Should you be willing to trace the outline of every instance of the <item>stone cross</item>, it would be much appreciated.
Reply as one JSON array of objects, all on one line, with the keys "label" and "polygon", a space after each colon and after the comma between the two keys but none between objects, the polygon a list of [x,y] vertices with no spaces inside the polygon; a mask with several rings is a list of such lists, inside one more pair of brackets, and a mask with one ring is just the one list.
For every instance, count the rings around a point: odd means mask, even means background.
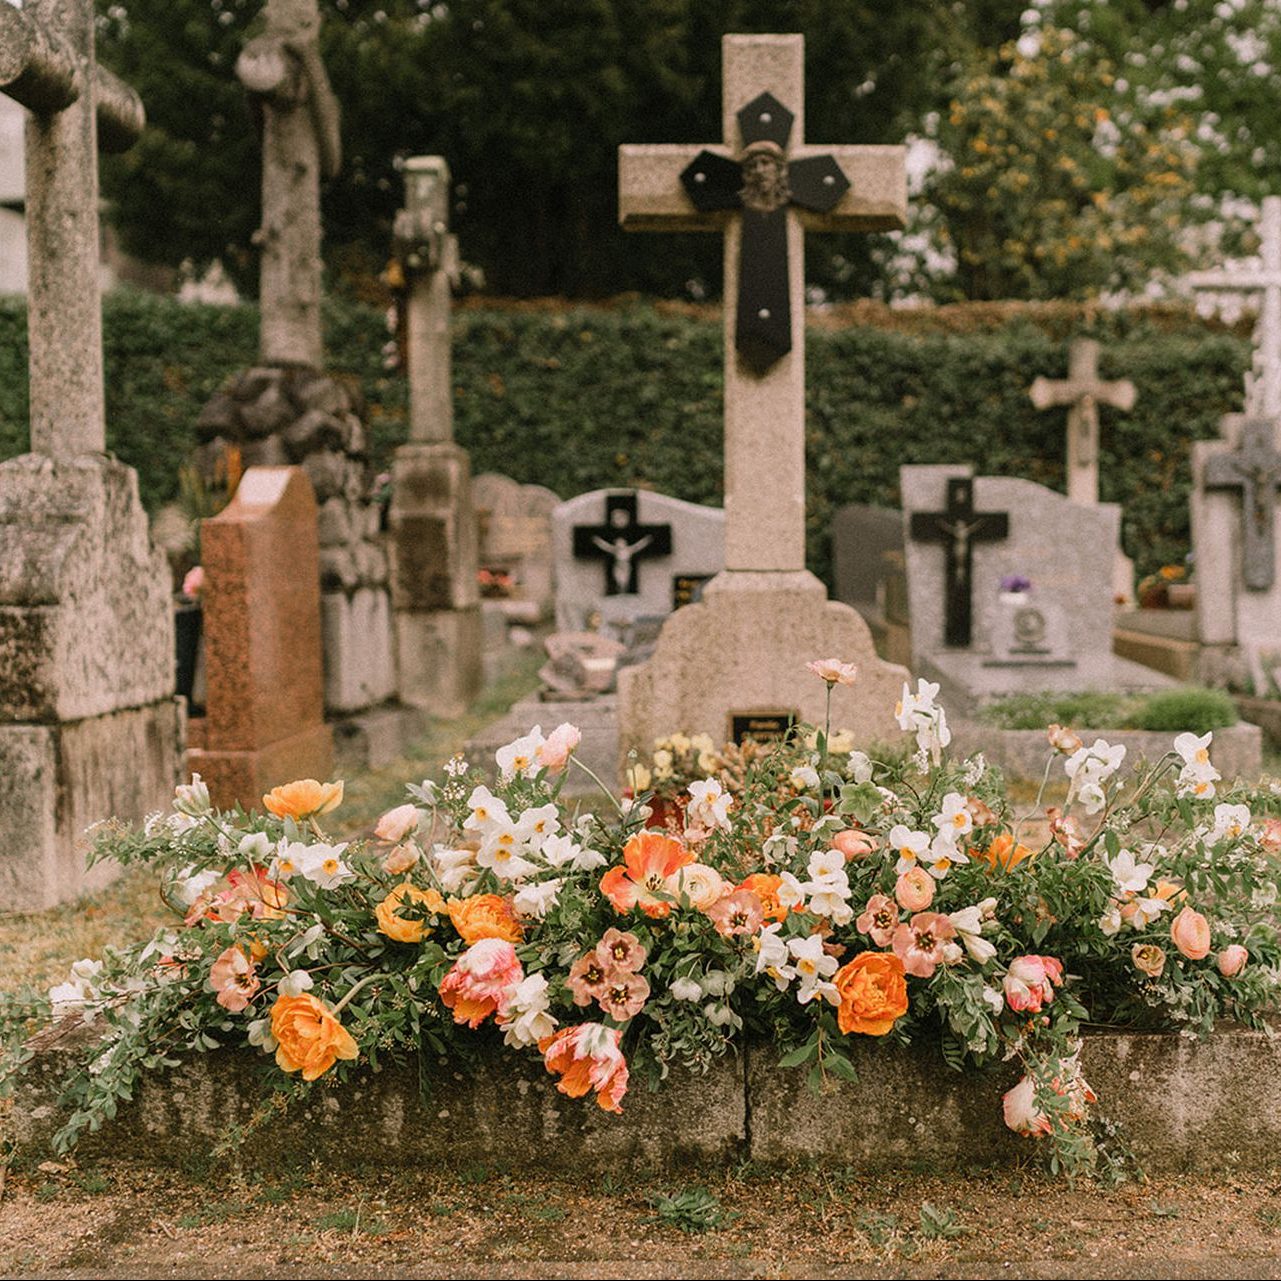
[{"label": "stone cross", "polygon": [[973,503],[973,480],[968,477],[955,477],[947,480],[947,499],[945,509],[937,512],[912,512],[910,527],[912,537],[917,540],[942,542],[945,550],[945,644],[968,649],[972,641],[972,578],[973,546],[975,542],[1002,540],[1009,535],[1009,518],[1007,513],[975,511]]},{"label": "stone cross", "polygon": [[1220,292],[1261,293],[1261,303],[1254,336],[1255,348],[1252,373],[1247,376],[1246,412],[1250,417],[1281,417],[1281,195],[1263,198],[1259,228],[1261,261],[1259,267],[1252,270],[1209,271],[1193,273],[1189,278],[1194,288]]},{"label": "stone cross", "polygon": [[450,185],[449,167],[442,156],[410,157],[405,163],[405,208],[397,213],[393,230],[396,256],[406,283],[407,368],[410,392],[409,440],[416,442],[445,441],[453,439],[452,360],[450,321],[451,289],[459,274],[457,240],[448,230]]},{"label": "stone cross", "polygon": [[[894,146],[808,146],[805,142],[802,35],[732,35],[723,36],[722,144],[716,145],[624,145],[619,152],[619,218],[624,230],[718,231],[724,234],[724,331],[726,570],[731,571],[803,571],[805,564],[804,389],[804,230],[876,232],[903,227],[906,210],[905,148]],[[780,312],[786,313],[786,333],[779,331]],[[840,188],[839,198],[831,204],[828,193]],[[708,190],[707,200],[690,193]]]},{"label": "stone cross", "polygon": [[605,564],[605,595],[634,594],[638,591],[637,565],[640,560],[671,555],[672,549],[671,524],[639,524],[637,494],[606,496],[606,513],[603,525],[575,526],[573,530],[574,557],[604,560]]},{"label": "stone cross", "polygon": [[1030,389],[1030,397],[1036,409],[1043,410],[1058,406],[1069,405],[1067,439],[1067,495],[1072,501],[1094,506],[1099,501],[1098,478],[1099,403],[1103,403],[1123,411],[1130,411],[1137,395],[1134,384],[1128,380],[1104,381],[1098,377],[1099,343],[1093,339],[1077,338],[1070,344],[1067,380],[1053,380],[1037,376]]},{"label": "stone cross", "polygon": [[1248,591],[1267,591],[1275,581],[1274,533],[1276,492],[1281,485],[1281,455],[1275,447],[1272,420],[1250,419],[1244,422],[1240,447],[1235,452],[1218,454],[1208,459],[1203,469],[1203,484],[1206,489],[1235,489],[1241,491],[1242,505],[1241,577]]},{"label": "stone cross", "polygon": [[267,0],[265,30],[246,44],[237,61],[236,73],[261,115],[263,159],[262,186],[262,225],[253,238],[262,251],[260,286],[260,358],[265,365],[323,366],[321,311],[322,285],[320,180],[336,175],[341,162],[340,111],[320,58],[318,42],[320,23],[318,0]]},{"label": "stone cross", "polygon": [[99,265],[98,147],[123,151],[143,131],[144,111],[136,92],[94,61],[94,0],[28,0],[21,11],[0,0],[0,90],[30,110],[25,141],[27,186],[26,213],[29,265],[28,311],[31,451],[58,459],[105,449],[105,430]]}]

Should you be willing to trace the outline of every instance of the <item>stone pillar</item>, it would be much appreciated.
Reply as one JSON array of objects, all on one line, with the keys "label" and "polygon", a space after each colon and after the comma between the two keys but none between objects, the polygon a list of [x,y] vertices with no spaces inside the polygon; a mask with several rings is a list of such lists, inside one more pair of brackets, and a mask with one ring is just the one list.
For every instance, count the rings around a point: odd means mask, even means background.
[{"label": "stone pillar", "polygon": [[410,442],[395,451],[390,518],[392,603],[395,611],[401,700],[443,717],[460,715],[479,690],[483,676],[477,521],[472,499],[469,455],[453,441],[450,313],[451,276],[456,273],[457,244],[448,231],[449,170],[442,157],[415,157],[406,161],[406,206],[396,219],[396,243],[408,285],[408,371],[410,390]]},{"label": "stone pillar", "polygon": [[204,775],[217,806],[261,806],[261,796],[273,786],[301,777],[326,778],[332,767],[332,737],[325,723],[316,503],[311,485],[300,467],[261,467],[247,470],[230,505],[202,525],[202,556],[206,577],[205,635],[208,690],[205,719],[193,723],[189,768]]}]

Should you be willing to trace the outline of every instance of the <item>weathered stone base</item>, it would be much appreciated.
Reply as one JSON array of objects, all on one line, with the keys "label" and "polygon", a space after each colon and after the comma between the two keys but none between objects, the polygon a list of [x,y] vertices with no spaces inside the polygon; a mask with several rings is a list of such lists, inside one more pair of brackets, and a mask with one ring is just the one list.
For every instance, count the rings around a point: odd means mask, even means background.
[{"label": "weathered stone base", "polygon": [[[954,724],[950,755],[957,759],[981,751],[989,763],[1000,767],[1011,779],[1038,780],[1044,775],[1049,750],[1045,730],[1007,730],[970,721],[961,721]],[[1244,722],[1216,730],[1211,751],[1214,764],[1226,779],[1257,780],[1262,768],[1262,732],[1258,726]],[[1153,764],[1171,750],[1175,733],[1160,731],[1104,729],[1080,732],[1087,743],[1100,736],[1112,745],[1123,744],[1127,749],[1125,769],[1130,772],[1141,760]]]},{"label": "weathered stone base", "polygon": [[474,605],[457,610],[405,611],[396,613],[401,701],[436,716],[452,718],[462,714],[480,691],[483,680],[483,632],[480,606]]},{"label": "weathered stone base", "polygon": [[[492,1049],[466,1070],[431,1065],[424,1096],[415,1064],[361,1072],[351,1083],[320,1088],[307,1103],[262,1125],[240,1157],[249,1166],[275,1169],[320,1161],[328,1168],[356,1167],[376,1158],[382,1167],[434,1164],[581,1173],[717,1165],[748,1159],[769,1166],[812,1160],[869,1174],[916,1171],[942,1174],[1016,1165],[1035,1151],[1035,1142],[1016,1137],[1002,1125],[1001,1096],[1018,1074],[1008,1063],[988,1073],[954,1074],[933,1050],[860,1041],[851,1047],[859,1082],[835,1084],[822,1098],[808,1092],[803,1071],[779,1069],[774,1048],[760,1045],[721,1060],[705,1077],[677,1072],[654,1094],[635,1076],[620,1118],[559,1094],[535,1055]],[[1171,1035],[1103,1033],[1086,1037],[1082,1063],[1104,1116],[1118,1123],[1147,1171],[1221,1171],[1230,1152],[1233,1169],[1271,1169],[1281,1140],[1281,1039],[1227,1030],[1206,1043]],[[159,1163],[188,1162],[249,1119],[275,1066],[264,1056],[226,1051],[199,1057],[171,1073],[149,1078],[116,1120],[82,1142],[81,1156],[139,1155]],[[53,1080],[59,1054],[44,1050],[19,1094],[10,1123],[22,1159],[39,1162],[59,1119]]]},{"label": "weathered stone base", "polygon": [[648,753],[656,737],[674,732],[706,732],[719,742],[729,740],[735,715],[790,712],[811,723],[822,725],[825,711],[825,684],[804,669],[808,660],[834,657],[859,665],[855,687],[836,686],[832,700],[832,727],[852,730],[861,745],[901,738],[893,713],[907,670],[879,660],[867,625],[852,607],[828,601],[822,584],[808,572],[780,573],[724,572],[709,583],[701,601],[678,610],[665,622],[654,654],[646,663],[619,672],[620,747]]},{"label": "weathered stone base", "polygon": [[333,736],[335,765],[340,769],[381,769],[404,755],[409,744],[423,733],[426,725],[426,715],[421,710],[393,703],[329,721]]},{"label": "weathered stone base", "polygon": [[41,910],[103,887],[119,870],[112,863],[85,870],[86,828],[108,816],[140,821],[148,812],[165,808],[172,799],[183,738],[183,710],[180,701],[171,698],[136,708],[57,725],[0,724],[0,911]]},{"label": "weathered stone base", "polygon": [[352,592],[324,591],[321,595],[321,628],[324,662],[325,708],[328,713],[346,713],[376,706],[395,696],[397,683],[390,595],[386,588],[366,586]]},{"label": "weathered stone base", "polygon": [[330,778],[333,764],[333,740],[328,724],[319,724],[253,751],[209,750],[203,747],[203,724],[193,720],[190,748],[186,757],[187,773],[199,772],[208,785],[213,803],[220,808],[230,808],[238,803],[247,808],[261,808],[263,794],[278,785],[306,777],[324,780]]}]

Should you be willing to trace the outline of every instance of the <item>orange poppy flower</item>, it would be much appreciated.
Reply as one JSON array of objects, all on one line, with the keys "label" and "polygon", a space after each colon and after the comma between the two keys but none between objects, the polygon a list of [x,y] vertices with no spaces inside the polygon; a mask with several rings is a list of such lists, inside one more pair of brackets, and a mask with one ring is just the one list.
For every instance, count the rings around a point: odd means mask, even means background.
[{"label": "orange poppy flower", "polygon": [[756,894],[762,905],[766,921],[781,922],[787,917],[789,909],[778,902],[778,892],[782,883],[781,876],[767,873],[754,873],[745,878],[736,888]]},{"label": "orange poppy flower", "polygon": [[297,820],[329,813],[342,803],[344,792],[344,783],[340,781],[324,783],[309,778],[295,781],[275,788],[263,796],[263,804],[268,811],[280,818],[292,818]]},{"label": "orange poppy flower", "polygon": [[667,878],[693,861],[693,855],[681,842],[661,833],[646,830],[630,838],[623,849],[624,865],[610,868],[601,879],[600,888],[615,910],[621,913],[637,908],[653,918],[667,917],[673,907],[670,895],[664,897]]},{"label": "orange poppy flower", "polygon": [[985,851],[971,850],[971,856],[987,863],[990,871],[995,871],[999,868],[1004,871],[1010,871],[1024,860],[1033,856],[1034,851],[1021,843],[1016,844],[1013,835],[1007,832],[1001,834],[994,838]]}]

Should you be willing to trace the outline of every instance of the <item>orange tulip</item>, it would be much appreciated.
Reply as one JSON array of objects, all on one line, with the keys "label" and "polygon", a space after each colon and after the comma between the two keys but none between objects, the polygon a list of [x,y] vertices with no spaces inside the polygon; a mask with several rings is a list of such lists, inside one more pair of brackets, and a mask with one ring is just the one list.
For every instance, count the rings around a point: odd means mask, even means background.
[{"label": "orange tulip", "polygon": [[1028,847],[1020,843],[1016,845],[1012,833],[1002,833],[992,840],[986,851],[971,850],[971,855],[986,862],[992,872],[999,868],[1004,871],[1010,871],[1027,858],[1032,857],[1034,852]]},{"label": "orange tulip", "polygon": [[667,879],[681,868],[693,862],[693,855],[681,842],[659,832],[645,831],[630,838],[623,849],[624,865],[609,869],[602,878],[600,884],[601,891],[619,913],[638,908],[653,918],[667,917],[673,905],[669,897],[664,897]]}]

